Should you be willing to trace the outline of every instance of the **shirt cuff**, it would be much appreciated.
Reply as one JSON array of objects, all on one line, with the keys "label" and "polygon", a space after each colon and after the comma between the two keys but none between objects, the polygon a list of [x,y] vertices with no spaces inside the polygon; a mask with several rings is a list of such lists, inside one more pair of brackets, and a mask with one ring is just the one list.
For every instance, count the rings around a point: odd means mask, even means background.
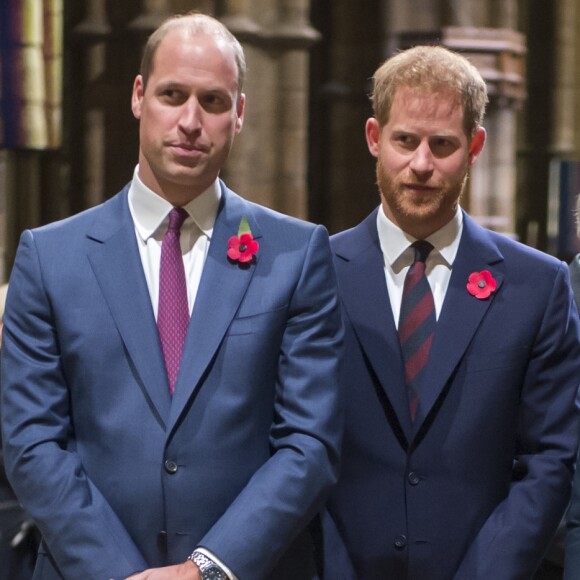
[{"label": "shirt cuff", "polygon": [[215,564],[221,568],[224,573],[225,573],[229,580],[238,580],[237,576],[222,562],[213,553],[206,549],[198,546],[194,550],[201,553],[212,560]]}]

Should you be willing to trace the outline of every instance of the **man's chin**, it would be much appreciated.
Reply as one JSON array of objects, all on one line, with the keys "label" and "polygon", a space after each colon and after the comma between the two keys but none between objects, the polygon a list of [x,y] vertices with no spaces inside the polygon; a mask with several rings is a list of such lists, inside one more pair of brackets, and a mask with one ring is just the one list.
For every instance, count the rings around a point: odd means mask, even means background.
[{"label": "man's chin", "polygon": [[433,203],[433,200],[423,200],[420,202],[407,202],[399,205],[397,211],[401,213],[407,219],[415,220],[425,222],[435,218],[441,210],[439,205]]}]

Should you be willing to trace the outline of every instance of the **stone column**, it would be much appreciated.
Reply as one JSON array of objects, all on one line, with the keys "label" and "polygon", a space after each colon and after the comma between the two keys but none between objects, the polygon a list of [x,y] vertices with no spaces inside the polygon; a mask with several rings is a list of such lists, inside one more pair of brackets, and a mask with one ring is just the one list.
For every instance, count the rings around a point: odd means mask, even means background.
[{"label": "stone column", "polygon": [[82,205],[87,206],[97,205],[104,197],[104,181],[106,172],[105,153],[107,144],[105,112],[98,88],[99,81],[106,73],[107,63],[106,54],[106,44],[112,33],[112,29],[106,15],[106,0],[88,0],[85,18],[73,31],[85,56],[81,84],[85,89],[81,103],[75,105],[78,109],[83,138],[82,149],[82,158],[79,158],[79,169],[84,168],[84,175],[81,180],[82,186],[79,192]]},{"label": "stone column", "polygon": [[14,0],[6,0],[2,10],[2,16],[10,21],[10,26],[6,26],[6,36],[3,40],[2,69],[2,114],[4,118],[3,135],[0,135],[0,140],[5,146],[32,149],[43,149],[49,146],[49,134],[45,109],[46,99],[45,67],[43,51],[44,37],[44,15],[42,2],[22,2]]},{"label": "stone column", "polygon": [[44,35],[43,52],[45,67],[45,84],[46,90],[45,113],[47,125],[47,138],[48,146],[52,148],[62,146],[62,100],[63,68],[63,0],[44,0]]},{"label": "stone column", "polygon": [[62,0],[20,1],[9,0],[1,3],[0,18],[10,18],[10,35],[3,39],[2,86],[3,109],[1,115],[4,121],[5,138],[3,145],[11,149],[2,154],[2,187],[0,195],[7,197],[0,199],[1,236],[0,253],[2,280],[9,273],[20,233],[24,228],[39,225],[42,221],[44,207],[49,204],[55,189],[60,186],[59,176],[51,173],[61,140],[61,70]]},{"label": "stone column", "polygon": [[146,36],[152,32],[172,13],[170,0],[142,0],[142,9],[138,16],[129,23],[129,28]]},{"label": "stone column", "polygon": [[318,40],[318,35],[309,23],[310,0],[278,0],[274,2],[249,2],[245,0],[230,0],[219,17],[243,43],[248,63],[248,73],[245,91],[247,98],[245,126],[235,145],[223,175],[231,186],[250,199],[297,217],[306,218],[308,205],[306,162],[307,148],[308,81],[308,59],[310,46]]},{"label": "stone column", "polygon": [[580,182],[580,171],[578,167],[575,143],[577,127],[576,87],[577,55],[577,27],[578,9],[576,0],[558,0],[554,5],[554,13],[555,81],[552,87],[552,121],[548,154],[550,158],[547,225],[547,251],[568,260],[580,250],[580,245],[576,231],[576,198],[580,193],[578,186]]},{"label": "stone column", "polygon": [[553,109],[554,121],[552,127],[551,149],[558,155],[566,156],[573,154],[576,129],[576,84],[573,72],[577,70],[577,48],[576,41],[577,31],[576,27],[578,12],[576,0],[558,0],[555,5],[556,9],[555,35],[556,55],[556,74],[554,90]]},{"label": "stone column", "polygon": [[478,28],[446,27],[443,36],[443,45],[465,54],[480,71],[487,84],[490,101],[484,122],[487,133],[486,145],[482,154],[471,170],[471,181],[463,204],[477,221],[483,225],[515,238],[516,216],[515,212],[516,186],[517,110],[525,98],[524,81],[525,40],[523,35],[515,31],[503,28]]},{"label": "stone column", "polygon": [[441,11],[438,6],[438,3],[431,0],[383,0],[383,9],[386,17],[385,22],[386,28],[391,34],[395,34],[400,31],[407,31],[434,30],[442,25],[441,18]]},{"label": "stone column", "polygon": [[332,233],[351,227],[363,219],[380,202],[375,181],[375,161],[368,151],[365,138],[365,122],[372,113],[369,97],[372,74],[383,58],[382,45],[383,33],[378,1],[353,2],[349,0],[329,0],[316,7],[316,26],[323,32],[324,44],[315,51],[311,121],[310,178],[315,197],[312,204],[312,219],[325,224]]},{"label": "stone column", "polygon": [[[243,88],[246,98],[245,120],[241,134],[237,136],[229,159],[221,175],[228,185],[245,197],[262,204],[274,207],[274,193],[272,185],[275,178],[276,142],[275,132],[276,126],[276,88],[273,79],[275,75],[275,55],[265,54],[262,49],[263,35],[262,24],[254,14],[250,0],[226,0],[222,11],[218,16],[243,45],[247,64],[246,84]],[[264,143],[270,145],[264,148]]]}]

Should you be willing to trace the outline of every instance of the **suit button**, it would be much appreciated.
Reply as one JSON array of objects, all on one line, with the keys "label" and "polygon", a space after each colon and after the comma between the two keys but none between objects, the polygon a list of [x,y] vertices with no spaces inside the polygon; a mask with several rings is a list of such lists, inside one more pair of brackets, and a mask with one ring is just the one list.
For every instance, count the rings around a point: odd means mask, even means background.
[{"label": "suit button", "polygon": [[166,460],[165,463],[165,470],[170,474],[174,474],[177,472],[178,468],[177,464],[175,461],[171,460]]},{"label": "suit button", "polygon": [[397,550],[401,550],[406,547],[407,543],[407,539],[405,535],[400,535],[396,537],[394,541],[394,545]]},{"label": "suit button", "polygon": [[411,485],[415,486],[420,482],[420,478],[418,474],[414,472],[410,472],[408,475],[408,480]]}]

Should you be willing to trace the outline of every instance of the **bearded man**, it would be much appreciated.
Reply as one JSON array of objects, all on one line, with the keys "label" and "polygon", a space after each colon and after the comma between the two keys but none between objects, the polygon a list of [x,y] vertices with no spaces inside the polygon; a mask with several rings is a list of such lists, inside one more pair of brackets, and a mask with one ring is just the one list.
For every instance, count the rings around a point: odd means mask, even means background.
[{"label": "bearded man", "polygon": [[481,74],[463,57],[441,47],[416,47],[388,59],[374,74],[373,115],[366,123],[366,139],[371,154],[377,158],[377,179],[382,204],[358,226],[331,238],[346,326],[348,363],[343,374],[348,400],[341,476],[331,495],[324,518],[324,571],[326,580],[521,580],[532,577],[567,505],[578,437],[578,415],[575,400],[580,372],[579,323],[566,264],[478,225],[458,206],[469,171],[484,147],[486,134],[482,124],[488,96]]}]

